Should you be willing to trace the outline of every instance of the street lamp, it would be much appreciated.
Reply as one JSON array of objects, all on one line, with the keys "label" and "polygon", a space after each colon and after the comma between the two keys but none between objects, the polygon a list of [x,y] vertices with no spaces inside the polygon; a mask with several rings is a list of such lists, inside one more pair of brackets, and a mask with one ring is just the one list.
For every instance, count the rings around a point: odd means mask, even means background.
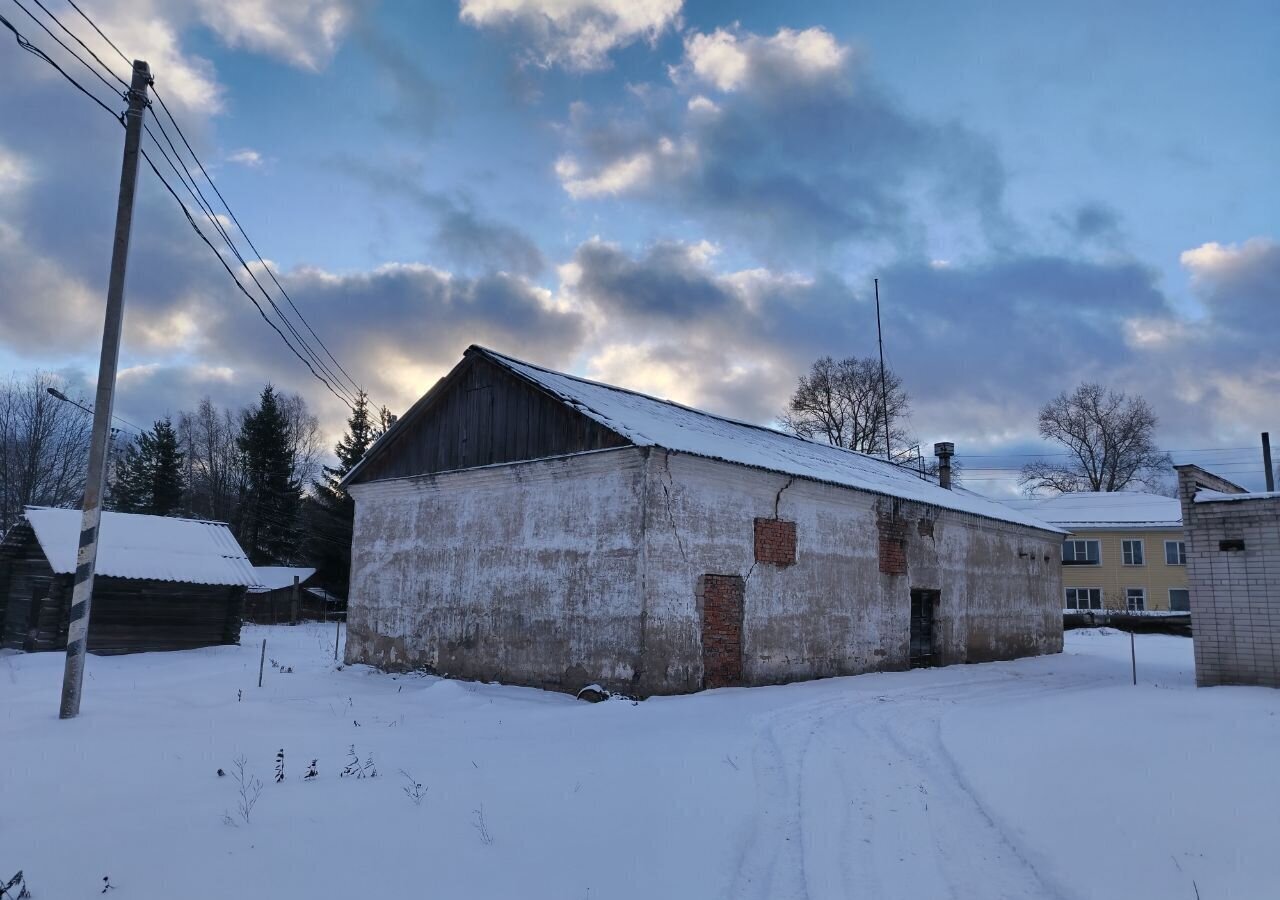
[{"label": "street lamp", "polygon": [[[65,402],[83,411],[91,416],[93,415],[93,409],[82,404],[72,399],[56,388],[50,386],[46,388],[47,393],[57,399]],[[112,436],[116,435],[120,432],[120,428],[111,427],[110,431]],[[116,419],[123,422],[119,417],[113,415],[112,418]]]}]

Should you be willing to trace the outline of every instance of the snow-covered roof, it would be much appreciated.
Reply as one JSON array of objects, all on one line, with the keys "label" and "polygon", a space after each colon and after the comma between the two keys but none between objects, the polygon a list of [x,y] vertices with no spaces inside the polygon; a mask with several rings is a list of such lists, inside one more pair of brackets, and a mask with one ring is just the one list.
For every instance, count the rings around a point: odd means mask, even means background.
[{"label": "snow-covered roof", "polygon": [[1070,530],[1097,529],[1141,529],[1180,528],[1182,524],[1181,508],[1178,499],[1134,490],[1113,492],[1071,492],[1040,500],[1008,501],[1011,505],[1048,522]]},{"label": "snow-covered roof", "polygon": [[1207,502],[1242,501],[1264,499],[1275,499],[1280,498],[1280,491],[1231,493],[1217,491],[1205,489],[1201,489],[1194,495],[1194,502],[1200,503]]},{"label": "snow-covered roof", "polygon": [[300,584],[304,583],[315,574],[316,569],[312,567],[256,566],[254,570],[256,585],[250,588],[250,593],[262,593],[290,587],[293,583],[294,576],[298,578]]},{"label": "snow-covered roof", "polygon": [[478,353],[533,383],[576,410],[639,446],[653,446],[914,501],[992,519],[1052,531],[1062,530],[1035,517],[963,489],[948,490],[892,463],[860,453],[787,434],[770,428],[730,419],[650,396],[543,368],[479,347],[472,347],[467,354]]},{"label": "snow-covered roof", "polygon": [[[101,576],[215,585],[250,586],[256,583],[253,567],[228,527],[222,523],[113,512],[103,512],[100,523],[96,574]],[[27,507],[25,517],[54,572],[58,574],[74,574],[81,526],[81,510]]]}]

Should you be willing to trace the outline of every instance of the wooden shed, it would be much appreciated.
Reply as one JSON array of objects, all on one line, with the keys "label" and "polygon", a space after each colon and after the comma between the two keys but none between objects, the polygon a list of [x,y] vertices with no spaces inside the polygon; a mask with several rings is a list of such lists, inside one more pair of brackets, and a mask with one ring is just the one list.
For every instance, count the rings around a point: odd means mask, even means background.
[{"label": "wooden shed", "polygon": [[[255,582],[252,564],[224,523],[106,512],[102,517],[88,649],[101,654],[180,649],[238,643],[245,590]],[[0,543],[0,647],[29,651],[65,649],[81,516],[77,509],[29,508]]]},{"label": "wooden shed", "polygon": [[[316,572],[315,567],[257,566],[254,569],[256,584],[248,588],[245,599],[244,610],[245,621],[263,624],[271,624],[293,622],[303,618],[321,618],[321,615],[311,615],[316,609],[316,601],[305,591]],[[298,586],[297,609],[294,609],[294,583],[296,577]]]}]

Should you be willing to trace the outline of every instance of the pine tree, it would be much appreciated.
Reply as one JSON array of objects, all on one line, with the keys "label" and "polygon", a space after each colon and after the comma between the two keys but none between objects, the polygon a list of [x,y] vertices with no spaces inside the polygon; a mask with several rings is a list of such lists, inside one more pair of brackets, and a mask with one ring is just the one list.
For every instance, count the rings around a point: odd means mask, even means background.
[{"label": "pine tree", "polygon": [[149,512],[156,515],[173,515],[181,509],[185,494],[184,453],[179,450],[178,437],[170,418],[166,417],[155,422],[149,436],[144,436],[150,445],[152,460]]},{"label": "pine tree", "polygon": [[272,385],[267,385],[261,393],[257,407],[245,412],[237,442],[243,458],[245,491],[239,525],[239,536],[252,562],[259,565],[286,563],[294,558],[297,544],[300,489],[294,477],[292,448],[288,424]]},{"label": "pine tree", "polygon": [[170,515],[180,510],[185,490],[183,463],[184,455],[178,448],[177,436],[169,417],[155,421],[151,429],[140,434],[137,439],[129,442],[117,464],[108,492],[108,507],[115,511],[155,515]]},{"label": "pine tree", "polygon": [[145,489],[150,476],[150,466],[142,448],[140,439],[129,440],[115,463],[111,482],[108,486],[106,508],[115,511],[129,513],[138,513],[143,511],[147,501]]},{"label": "pine tree", "polygon": [[[336,467],[324,466],[322,478],[313,483],[314,495],[311,507],[311,558],[315,562],[319,582],[339,596],[346,597],[350,570],[350,554],[354,515],[354,502],[340,485],[343,479],[360,461],[381,432],[372,422],[367,395],[359,391],[347,429],[334,448],[339,462]],[[386,420],[385,408],[379,419]]]}]

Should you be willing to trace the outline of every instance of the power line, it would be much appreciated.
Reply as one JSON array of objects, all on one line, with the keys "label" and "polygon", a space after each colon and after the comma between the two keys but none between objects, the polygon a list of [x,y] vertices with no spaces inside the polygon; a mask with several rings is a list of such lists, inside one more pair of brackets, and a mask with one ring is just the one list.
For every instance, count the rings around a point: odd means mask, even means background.
[{"label": "power line", "polygon": [[127,66],[132,67],[132,62],[110,39],[81,9],[73,0],[67,0],[68,3],[120,57],[124,61]]},{"label": "power line", "polygon": [[[100,59],[94,51],[90,48],[73,32],[68,28],[39,0],[32,1],[69,36],[78,44],[105,70],[119,81],[123,88],[128,91],[130,87],[128,82],[121,78]],[[134,65],[126,59],[126,64],[131,72]],[[17,4],[18,0],[13,0]]]},{"label": "power line", "polygon": [[123,114],[115,111],[82,85],[55,61],[42,50],[31,42],[4,16],[0,14],[0,24],[14,34],[17,43],[20,48],[36,56],[51,66],[78,90],[102,108],[123,125]]},{"label": "power line", "polygon": [[165,114],[173,125],[183,143],[188,150],[230,217],[270,277],[296,314],[332,361],[357,391],[361,391],[361,386],[352,378],[333,355],[299,310],[288,293],[280,283],[272,270],[254,244],[214,182],[208,175],[202,163],[169,110],[162,96],[153,86],[153,91]]},{"label": "power line", "polygon": [[327,379],[339,380],[325,366],[312,349],[282,313],[271,296],[257,279],[252,270],[229,237],[189,171],[157,117],[156,122],[170,147],[178,158],[176,163],[169,155],[149,127],[144,125],[146,132],[192,199],[204,215],[227,244],[231,251],[277,315],[299,344],[329,378],[316,374],[324,384],[351,408],[354,400],[339,383],[340,394]]},{"label": "power line", "polygon": [[[213,251],[236,285],[254,305],[263,319],[280,337],[287,346],[319,381],[349,408],[353,406],[348,398],[341,394],[323,377],[316,370],[307,359],[303,357],[283,333],[270,319],[257,301],[240,282],[218,250],[199,228],[190,212],[177,193],[159,171],[151,157],[144,149],[143,154],[149,166],[159,179],[166,189],[179,205],[192,228],[203,241]],[[0,24],[7,28],[13,33],[18,44],[21,48],[35,55],[55,69],[74,87],[112,115],[112,117],[123,125],[124,121],[122,114],[116,112],[93,93],[86,88],[46,53],[24,36],[7,18],[0,16]],[[18,0],[14,0],[14,3],[63,49],[67,53],[75,58],[93,73],[96,77],[110,88],[114,94],[115,89],[91,64],[60,39],[24,5]],[[38,0],[34,0],[47,15],[64,31],[75,39],[98,63],[104,69],[114,77],[120,80],[118,76],[77,37],[52,13]],[[269,295],[259,283],[258,287],[262,290],[278,316],[295,335],[302,346],[314,356],[315,352],[297,332],[296,330],[271,299]],[[252,272],[229,238],[221,228],[215,216],[211,215],[202,205],[200,210],[208,216],[222,234],[223,238],[227,241],[232,251],[253,278]],[[128,62],[127,58],[119,50],[101,31],[78,6],[72,4],[78,13],[89,22],[100,35]],[[157,148],[177,173],[177,168],[164,149],[155,138],[153,133],[152,138]],[[294,308],[295,312],[311,332],[315,334],[314,330],[297,309],[290,298],[290,305]],[[179,128],[166,107],[165,111],[175,128]],[[197,157],[197,162],[206,179],[212,183]],[[343,370],[344,376],[354,385],[354,380]],[[247,235],[237,221],[237,226],[248,241]],[[219,197],[226,207],[225,198],[218,192]],[[228,213],[234,221],[235,219],[228,206]],[[161,127],[163,133],[163,125],[157,117],[157,122]],[[190,150],[190,146],[183,135],[183,140]],[[263,260],[263,264],[270,274],[270,269]],[[271,278],[280,286],[273,273]],[[325,347],[326,353],[333,358],[327,347]],[[184,188],[187,188],[187,182],[183,180]],[[320,340],[317,335],[316,340]],[[336,358],[334,361],[337,365]],[[216,186],[213,187],[217,191]],[[283,288],[280,289],[284,293]],[[194,156],[194,151],[191,151]]]},{"label": "power line", "polygon": [[[80,56],[73,50],[55,34],[33,13],[19,0],[11,0],[20,9],[39,27],[51,38],[69,54],[75,58],[85,66],[90,72],[107,86],[114,94],[116,90],[115,86],[110,82],[96,69],[86,60]],[[38,0],[34,0],[46,14],[61,28],[69,34],[71,33],[58,21],[56,17],[45,8]],[[107,69],[108,73],[120,80],[110,69]],[[129,84],[125,83],[126,90]],[[10,24],[10,29],[14,30]]]}]

